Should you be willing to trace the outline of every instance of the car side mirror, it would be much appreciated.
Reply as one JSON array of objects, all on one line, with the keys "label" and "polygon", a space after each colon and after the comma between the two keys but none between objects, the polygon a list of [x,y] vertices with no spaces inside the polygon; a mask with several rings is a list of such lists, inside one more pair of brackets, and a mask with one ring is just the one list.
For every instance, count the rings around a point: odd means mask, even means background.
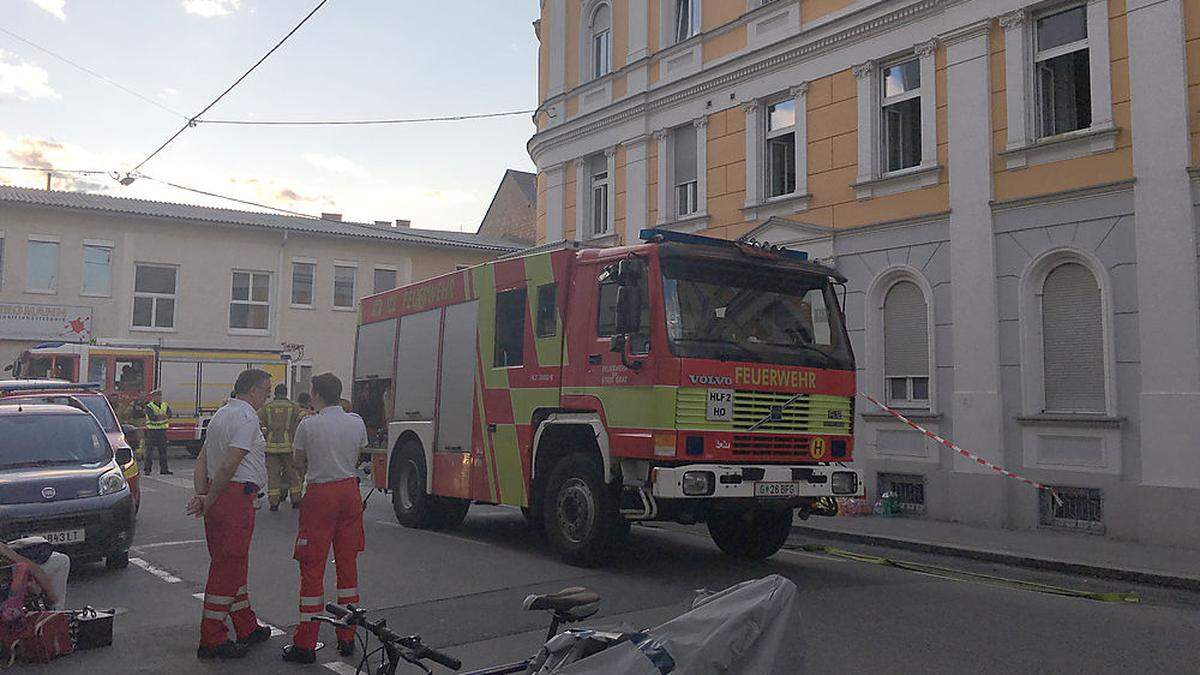
[{"label": "car side mirror", "polygon": [[116,460],[120,465],[125,466],[133,461],[133,456],[131,448],[117,448],[115,451]]},{"label": "car side mirror", "polygon": [[137,434],[137,428],[132,425],[126,424],[122,424],[121,427],[122,433],[127,437],[131,437]]}]

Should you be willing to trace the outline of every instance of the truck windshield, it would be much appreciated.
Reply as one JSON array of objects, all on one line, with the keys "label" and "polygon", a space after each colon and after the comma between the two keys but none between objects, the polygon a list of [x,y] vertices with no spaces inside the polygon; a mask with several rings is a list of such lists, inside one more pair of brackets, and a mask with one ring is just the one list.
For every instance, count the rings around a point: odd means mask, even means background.
[{"label": "truck windshield", "polygon": [[731,267],[727,264],[679,258],[663,260],[664,301],[668,336],[673,354],[685,357],[763,362],[837,369],[853,369],[853,360],[845,338],[840,310],[831,284],[823,277],[753,266]]},{"label": "truck windshield", "polygon": [[0,438],[4,439],[3,450],[0,454],[0,468],[8,468],[62,464],[93,464],[107,461],[112,455],[112,451],[99,426],[89,415],[77,414],[5,414],[0,417]]}]

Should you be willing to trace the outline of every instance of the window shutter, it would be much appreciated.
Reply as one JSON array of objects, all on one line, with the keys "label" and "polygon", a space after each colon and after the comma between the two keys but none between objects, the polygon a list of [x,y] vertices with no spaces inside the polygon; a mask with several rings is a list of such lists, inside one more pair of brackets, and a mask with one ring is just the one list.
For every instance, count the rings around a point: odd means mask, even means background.
[{"label": "window shutter", "polygon": [[1106,412],[1104,371],[1103,335],[1100,292],[1094,276],[1085,266],[1077,263],[1068,263],[1056,267],[1047,277],[1043,287],[1042,310],[1045,410],[1049,412]]},{"label": "window shutter", "polygon": [[690,124],[675,128],[673,132],[674,160],[674,183],[677,185],[697,179],[697,130],[695,126]]},{"label": "window shutter", "polygon": [[929,376],[928,352],[928,313],[923,293],[914,282],[902,281],[893,285],[886,295],[883,312],[885,376]]}]

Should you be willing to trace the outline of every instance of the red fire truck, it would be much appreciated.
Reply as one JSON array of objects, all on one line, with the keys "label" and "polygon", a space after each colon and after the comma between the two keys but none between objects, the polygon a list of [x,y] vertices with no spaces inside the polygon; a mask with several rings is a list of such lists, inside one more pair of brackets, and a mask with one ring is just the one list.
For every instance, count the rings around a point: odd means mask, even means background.
[{"label": "red fire truck", "polygon": [[758,559],[774,554],[786,541],[796,509],[802,517],[836,513],[833,497],[863,495],[862,480],[852,467],[855,367],[836,289],[845,280],[833,269],[810,261],[801,252],[658,230],[645,230],[642,244],[601,250],[568,244],[490,262],[363,299],[354,360],[353,403],[368,425],[373,441],[376,488],[391,492],[395,514],[403,526],[446,529],[460,524],[472,502],[518,506],[569,562],[591,563],[612,552],[632,521],[705,522],[716,544],[729,555]]}]

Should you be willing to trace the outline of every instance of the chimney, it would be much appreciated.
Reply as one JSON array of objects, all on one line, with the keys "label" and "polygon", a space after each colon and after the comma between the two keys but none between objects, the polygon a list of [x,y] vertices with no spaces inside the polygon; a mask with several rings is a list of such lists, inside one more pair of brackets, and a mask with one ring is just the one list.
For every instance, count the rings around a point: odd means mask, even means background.
[{"label": "chimney", "polygon": [[397,219],[395,222],[394,227],[399,228],[411,228],[411,220]]},{"label": "chimney", "polygon": [[321,219],[324,220],[339,222],[342,221],[342,214],[338,213],[322,212],[321,215]]},{"label": "chimney", "polygon": [[391,221],[383,220],[374,220],[374,226],[378,228],[390,228],[392,225]]}]

